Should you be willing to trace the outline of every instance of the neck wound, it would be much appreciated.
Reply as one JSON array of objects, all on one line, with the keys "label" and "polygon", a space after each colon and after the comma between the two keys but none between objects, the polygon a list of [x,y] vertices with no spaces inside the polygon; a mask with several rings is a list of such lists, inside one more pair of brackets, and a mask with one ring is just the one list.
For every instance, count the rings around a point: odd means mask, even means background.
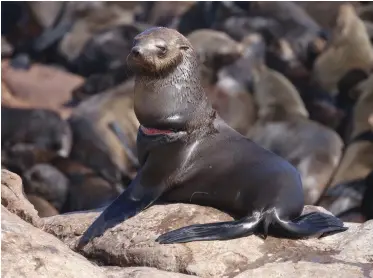
[{"label": "neck wound", "polygon": [[141,125],[140,127],[143,133],[147,135],[156,135],[167,134],[174,133],[174,131],[165,129],[148,128]]}]

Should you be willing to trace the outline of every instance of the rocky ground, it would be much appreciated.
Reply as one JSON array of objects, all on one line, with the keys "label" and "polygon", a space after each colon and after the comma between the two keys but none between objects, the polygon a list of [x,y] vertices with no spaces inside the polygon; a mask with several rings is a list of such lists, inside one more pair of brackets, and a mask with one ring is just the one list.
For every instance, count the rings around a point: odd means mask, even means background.
[{"label": "rocky ground", "polygon": [[[194,205],[177,204],[159,205],[153,206],[137,216],[105,232],[103,236],[92,241],[79,254],[75,248],[77,241],[81,235],[99,213],[98,211],[72,213],[43,218],[39,218],[36,211],[23,195],[22,182],[18,175],[2,169],[2,272],[2,277],[187,277],[312,277],[316,275],[323,277],[340,277],[373,277],[373,221],[368,221],[363,224],[346,223],[349,228],[346,232],[320,239],[294,240],[279,239],[268,237],[265,241],[255,236],[226,241],[196,242],[183,244],[161,245],[155,242],[156,237],[169,230],[192,224],[228,220],[230,216],[211,208]],[[305,210],[322,210],[321,208],[308,206]]]},{"label": "rocky ground", "polygon": [[[2,277],[209,277],[373,277],[373,3],[365,2],[237,2],[197,2],[55,1],[17,2],[2,2],[1,78],[2,184]],[[127,221],[110,229],[80,250],[76,246],[80,237],[107,204],[113,201],[132,181],[140,167],[137,155],[136,138],[140,123],[134,109],[134,70],[126,63],[136,35],[153,26],[164,26],[178,30],[190,41],[199,59],[201,84],[212,106],[226,123],[244,136],[289,161],[300,173],[305,195],[306,212],[315,210],[332,213],[346,223],[349,228],[346,232],[320,239],[290,240],[269,237],[265,240],[255,236],[226,241],[193,242],[184,244],[161,245],[154,241],[160,235],[171,230],[192,224],[232,220],[230,216],[213,208],[182,204],[155,205]]]}]

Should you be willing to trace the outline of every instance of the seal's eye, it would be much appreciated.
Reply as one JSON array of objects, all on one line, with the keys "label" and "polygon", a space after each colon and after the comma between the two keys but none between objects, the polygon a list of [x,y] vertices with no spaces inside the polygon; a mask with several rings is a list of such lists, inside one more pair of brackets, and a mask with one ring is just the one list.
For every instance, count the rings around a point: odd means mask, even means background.
[{"label": "seal's eye", "polygon": [[186,45],[182,45],[181,44],[180,49],[184,50],[188,50],[189,48],[190,47]]},{"label": "seal's eye", "polygon": [[167,50],[165,46],[161,45],[156,45],[156,46],[160,51],[161,54],[165,54]]}]

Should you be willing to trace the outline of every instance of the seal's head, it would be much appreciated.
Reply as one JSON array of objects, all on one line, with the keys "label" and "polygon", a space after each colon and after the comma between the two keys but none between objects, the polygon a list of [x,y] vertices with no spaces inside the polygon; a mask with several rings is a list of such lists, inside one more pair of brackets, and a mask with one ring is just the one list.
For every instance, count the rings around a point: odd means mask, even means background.
[{"label": "seal's head", "polygon": [[169,72],[183,62],[183,57],[188,56],[188,60],[193,54],[192,44],[181,34],[175,30],[162,27],[154,27],[146,30],[135,37],[132,49],[128,57],[129,64],[135,71],[150,74],[159,74]]}]

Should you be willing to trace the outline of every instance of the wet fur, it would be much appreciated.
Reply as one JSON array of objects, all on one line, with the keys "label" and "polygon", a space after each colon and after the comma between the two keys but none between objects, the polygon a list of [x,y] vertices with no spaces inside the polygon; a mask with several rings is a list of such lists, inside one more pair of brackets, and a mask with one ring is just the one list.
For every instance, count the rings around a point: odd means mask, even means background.
[{"label": "wet fur", "polygon": [[[135,112],[142,127],[167,130],[165,134],[152,135],[146,134],[140,126],[137,141],[138,155],[141,168],[134,180],[124,192],[97,218],[80,239],[77,248],[81,249],[93,238],[102,234],[111,227],[137,214],[150,206],[159,198],[172,202],[191,202],[234,212],[242,219],[236,221],[189,226],[161,235],[156,241],[163,244],[204,240],[224,240],[259,233],[265,237],[269,234],[296,239],[318,234],[322,236],[346,230],[341,221],[333,216],[321,213],[311,213],[300,217],[304,205],[303,192],[299,175],[294,167],[278,156],[260,147],[229,127],[212,108],[200,84],[197,59],[192,47],[178,48],[183,54],[183,59],[176,69],[165,70],[168,75],[156,75],[150,68],[145,75],[138,74],[136,78],[135,93]],[[176,37],[185,46],[188,41],[178,31],[162,28],[154,28],[147,32],[145,37],[133,48],[134,58],[138,61],[145,55],[156,55],[160,52],[152,48],[153,38],[162,38],[167,43]],[[206,192],[208,194],[195,194],[196,190]],[[274,191],[268,196],[269,189]],[[142,51],[152,49],[150,53]],[[252,185],[246,184],[249,179]]]}]

